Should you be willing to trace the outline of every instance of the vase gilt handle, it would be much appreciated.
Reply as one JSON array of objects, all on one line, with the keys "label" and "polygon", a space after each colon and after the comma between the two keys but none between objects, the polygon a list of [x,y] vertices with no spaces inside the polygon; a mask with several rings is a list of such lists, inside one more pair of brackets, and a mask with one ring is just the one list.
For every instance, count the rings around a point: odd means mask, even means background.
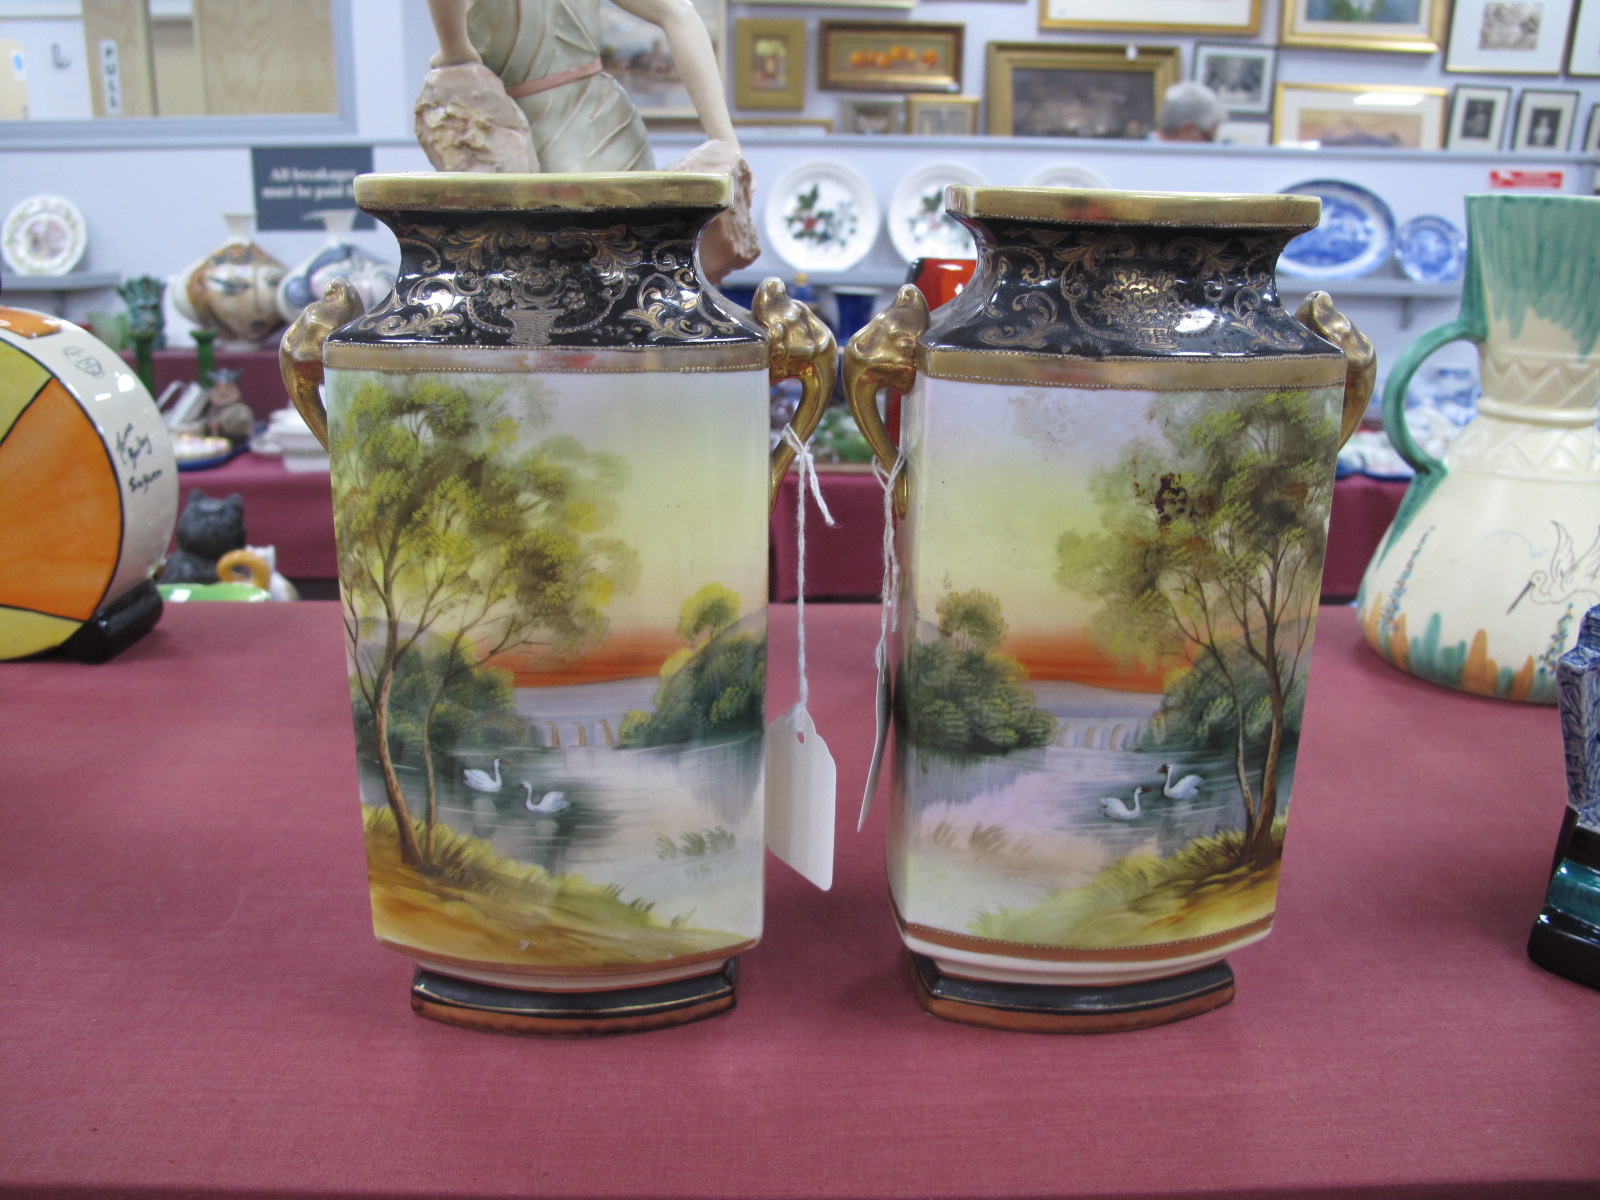
[{"label": "vase gilt handle", "polygon": [[[852,415],[883,470],[892,471],[900,453],[884,424],[877,405],[877,393],[885,387],[907,394],[916,378],[915,350],[918,336],[929,326],[929,312],[926,299],[914,285],[902,285],[893,302],[851,338],[844,353],[843,366],[845,393]],[[895,481],[894,500],[896,515],[904,516],[908,497],[908,481],[903,471]]]},{"label": "vase gilt handle", "polygon": [[[808,306],[789,296],[780,280],[769,277],[757,287],[750,311],[766,331],[769,350],[769,379],[772,386],[786,380],[798,380],[802,386],[802,397],[789,425],[802,445],[813,435],[830,401],[837,373],[836,346],[832,332]],[[772,450],[769,479],[769,507],[776,505],[781,482],[796,453],[785,440]]]},{"label": "vase gilt handle", "polygon": [[364,305],[355,289],[345,280],[337,278],[329,283],[322,298],[305,308],[283,336],[279,355],[282,378],[294,405],[324,448],[328,447],[327,417],[321,394],[323,378],[323,345],[329,333],[364,314]]},{"label": "vase gilt handle", "polygon": [[1345,392],[1339,443],[1341,448],[1358,428],[1374,391],[1377,372],[1376,352],[1370,340],[1335,308],[1331,297],[1326,292],[1314,291],[1308,295],[1295,314],[1297,319],[1319,336],[1335,345],[1344,352],[1347,363]]}]

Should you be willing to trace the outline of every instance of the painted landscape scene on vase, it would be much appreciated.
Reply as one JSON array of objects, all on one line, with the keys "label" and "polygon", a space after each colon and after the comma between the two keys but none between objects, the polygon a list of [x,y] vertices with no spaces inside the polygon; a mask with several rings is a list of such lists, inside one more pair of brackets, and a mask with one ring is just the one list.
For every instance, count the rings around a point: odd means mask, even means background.
[{"label": "painted landscape scene on vase", "polygon": [[1062,950],[1101,950],[1193,941],[1271,921],[1331,504],[1341,389],[1211,391],[1191,393],[1020,388],[933,379],[921,382],[908,403],[905,446],[924,483],[915,483],[903,541],[912,585],[896,694],[900,792],[894,801],[891,880],[902,918],[920,929]]},{"label": "painted landscape scene on vase", "polygon": [[766,556],[766,415],[745,375],[341,372],[328,372],[331,455],[342,591],[375,927],[379,938],[425,956],[525,971],[617,970],[721,953],[757,938],[761,925]]}]

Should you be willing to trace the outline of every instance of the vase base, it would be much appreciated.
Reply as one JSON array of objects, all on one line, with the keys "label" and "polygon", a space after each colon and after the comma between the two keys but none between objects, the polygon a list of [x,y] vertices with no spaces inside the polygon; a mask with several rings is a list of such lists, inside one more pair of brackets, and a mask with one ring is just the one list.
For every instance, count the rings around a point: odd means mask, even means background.
[{"label": "vase base", "polygon": [[505,987],[452,977],[419,967],[412,981],[412,1011],[430,1019],[472,1030],[527,1036],[574,1038],[630,1033],[670,1027],[710,1017],[734,1008],[736,1001],[737,957],[730,957],[717,971],[662,983],[593,991],[539,991]]},{"label": "vase base", "polygon": [[1181,1020],[1229,1003],[1234,997],[1234,976],[1225,961],[1173,976],[1125,984],[1089,986],[1019,984],[959,977],[944,973],[931,958],[912,952],[912,971],[919,1003],[930,1014],[956,1022],[1006,1030],[1053,1033],[1102,1033],[1145,1028]]},{"label": "vase base", "polygon": [[1551,972],[1593,989],[1600,989],[1600,930],[1557,909],[1546,906],[1534,923],[1527,949],[1528,956],[1534,963]]},{"label": "vase base", "polygon": [[164,603],[154,582],[145,579],[121,597],[100,609],[60,646],[60,650],[70,657],[86,663],[102,663],[115,656],[153,629],[162,615]]}]

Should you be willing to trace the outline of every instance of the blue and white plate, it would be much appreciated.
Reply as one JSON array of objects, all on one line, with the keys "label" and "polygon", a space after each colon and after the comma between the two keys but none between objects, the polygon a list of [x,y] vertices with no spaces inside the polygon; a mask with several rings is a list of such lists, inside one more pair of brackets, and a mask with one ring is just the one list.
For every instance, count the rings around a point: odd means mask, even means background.
[{"label": "blue and white plate", "polygon": [[1372,192],[1348,182],[1324,179],[1307,181],[1282,190],[1286,193],[1318,196],[1323,203],[1319,227],[1292,240],[1279,259],[1279,270],[1286,274],[1334,279],[1364,276],[1380,268],[1393,255],[1396,237],[1394,217],[1385,202]]},{"label": "blue and white plate", "polygon": [[1446,283],[1458,281],[1463,277],[1466,263],[1467,243],[1464,233],[1448,220],[1434,215],[1424,215],[1408,220],[1398,231],[1394,256],[1403,273],[1412,280],[1425,283]]}]

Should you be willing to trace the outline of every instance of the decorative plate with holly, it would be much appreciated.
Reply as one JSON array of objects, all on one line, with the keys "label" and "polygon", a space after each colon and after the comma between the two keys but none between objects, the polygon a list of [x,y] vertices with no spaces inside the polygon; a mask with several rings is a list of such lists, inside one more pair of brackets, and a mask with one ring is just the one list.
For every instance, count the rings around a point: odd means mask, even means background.
[{"label": "decorative plate with holly", "polygon": [[838,163],[815,162],[796,166],[780,178],[769,193],[763,217],[767,243],[795,269],[805,271],[842,271],[856,264],[868,253],[876,239],[880,222],[880,207],[868,181],[853,170]]},{"label": "decorative plate with holly", "polygon": [[944,195],[946,186],[983,186],[987,181],[970,167],[956,163],[935,163],[927,165],[905,177],[895,189],[888,208],[888,223],[891,240],[901,256],[910,262],[920,258],[948,258],[963,259],[976,257],[971,235],[945,212]]}]

